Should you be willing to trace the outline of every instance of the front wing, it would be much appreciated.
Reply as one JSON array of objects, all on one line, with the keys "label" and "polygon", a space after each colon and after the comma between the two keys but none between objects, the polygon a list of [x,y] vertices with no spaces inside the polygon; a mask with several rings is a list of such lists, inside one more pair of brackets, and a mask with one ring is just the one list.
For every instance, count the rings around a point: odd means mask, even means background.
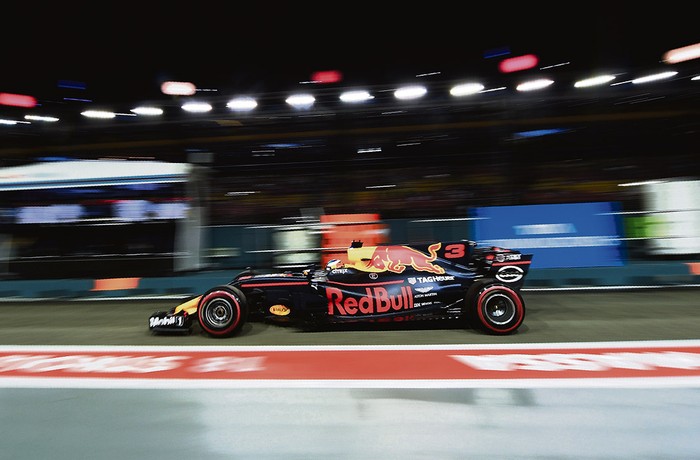
[{"label": "front wing", "polygon": [[151,332],[166,333],[180,332],[181,333],[190,333],[192,329],[192,318],[185,312],[175,313],[163,311],[159,311],[152,314],[149,319],[149,329]]}]

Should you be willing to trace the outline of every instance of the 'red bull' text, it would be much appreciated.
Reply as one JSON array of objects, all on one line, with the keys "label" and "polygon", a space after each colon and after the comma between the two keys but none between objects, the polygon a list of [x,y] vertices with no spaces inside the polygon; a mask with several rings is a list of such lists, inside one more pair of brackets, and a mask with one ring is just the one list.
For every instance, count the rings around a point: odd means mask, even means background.
[{"label": "'red bull' text", "polygon": [[402,286],[399,295],[391,295],[384,287],[365,288],[366,295],[358,297],[350,296],[344,296],[342,291],[336,288],[330,287],[326,289],[326,294],[328,301],[328,311],[329,315],[366,315],[387,313],[393,311],[409,310],[414,308],[413,294],[410,287]]}]

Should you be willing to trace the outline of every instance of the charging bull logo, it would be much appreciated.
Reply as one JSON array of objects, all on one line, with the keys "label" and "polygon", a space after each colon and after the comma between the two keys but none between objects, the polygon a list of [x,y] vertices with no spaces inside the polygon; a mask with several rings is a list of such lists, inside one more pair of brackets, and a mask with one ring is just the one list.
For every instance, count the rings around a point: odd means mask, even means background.
[{"label": "charging bull logo", "polygon": [[430,256],[412,248],[405,246],[380,246],[375,248],[366,265],[365,270],[378,272],[389,271],[396,273],[402,273],[408,265],[416,270],[438,274],[444,274],[445,270],[441,267],[432,263],[437,258],[437,251],[441,248],[441,243],[434,243],[428,247]]}]

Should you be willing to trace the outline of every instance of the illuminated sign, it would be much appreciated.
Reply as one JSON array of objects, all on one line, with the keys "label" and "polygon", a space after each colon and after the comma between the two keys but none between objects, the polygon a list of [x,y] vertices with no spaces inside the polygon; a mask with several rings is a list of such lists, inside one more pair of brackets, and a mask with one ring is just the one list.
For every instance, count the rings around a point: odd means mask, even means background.
[{"label": "illuminated sign", "polygon": [[192,95],[196,93],[196,87],[193,83],[189,82],[167,81],[161,84],[161,93],[168,95]]},{"label": "illuminated sign", "polygon": [[700,253],[700,239],[698,229],[700,225],[700,180],[677,180],[673,181],[661,181],[642,185],[644,210],[649,213],[645,218],[645,224],[648,228],[651,237],[647,242],[650,253],[656,255],[691,255]]},{"label": "illuminated sign", "polygon": [[7,93],[0,93],[0,105],[14,106],[18,107],[29,108],[35,107],[37,103],[36,99],[32,96],[26,95]]},{"label": "illuminated sign", "polygon": [[505,59],[499,63],[499,70],[503,73],[508,73],[525,70],[532,68],[536,66],[538,62],[538,57],[532,54],[526,54],[528,55],[519,56]]},{"label": "illuminated sign", "polygon": [[[482,245],[489,245],[510,248],[534,254],[532,268],[549,268],[619,266],[623,265],[619,220],[617,212],[619,207],[615,202],[595,202],[589,203],[555,204],[515,206],[482,207],[473,209],[473,238]],[[507,276],[515,276],[515,272],[508,272]]]},{"label": "illuminated sign", "polygon": [[327,71],[319,71],[312,74],[312,81],[325,84],[332,83],[336,83],[342,81],[342,72],[335,70],[331,70]]}]

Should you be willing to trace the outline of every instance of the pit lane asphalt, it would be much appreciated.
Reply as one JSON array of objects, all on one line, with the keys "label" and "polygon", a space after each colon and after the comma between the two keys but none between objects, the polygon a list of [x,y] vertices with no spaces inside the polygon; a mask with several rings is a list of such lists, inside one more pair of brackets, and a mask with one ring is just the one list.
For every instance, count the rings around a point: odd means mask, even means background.
[{"label": "pit lane asphalt", "polygon": [[[186,381],[178,389],[0,388],[0,430],[3,434],[0,460],[40,459],[71,460],[78,458],[171,460],[192,458],[253,460],[400,459],[554,459],[585,460],[700,459],[700,446],[695,439],[699,429],[700,389],[695,387],[669,388],[436,388],[289,388],[189,389]],[[238,337],[214,340],[198,332],[188,336],[154,336],[146,328],[151,312],[171,307],[175,300],[0,302],[0,345],[227,345],[458,344],[697,339],[700,333],[700,288],[688,288],[584,292],[524,292],[528,312],[523,326],[514,336],[494,337],[455,325],[413,328],[362,328],[312,332],[261,323],[249,323]]]},{"label": "pit lane asphalt", "polygon": [[428,323],[387,325],[345,326],[310,332],[292,326],[254,322],[248,322],[238,336],[218,340],[207,336],[196,327],[191,335],[154,335],[147,328],[149,314],[159,310],[166,310],[179,303],[176,299],[86,300],[5,301],[0,303],[0,345],[172,345],[202,346],[299,345],[354,345],[497,344],[645,340],[675,340],[700,338],[700,286],[662,288],[578,291],[535,291],[523,292],[527,310],[524,323],[516,334],[501,337],[484,334],[456,323]]}]

